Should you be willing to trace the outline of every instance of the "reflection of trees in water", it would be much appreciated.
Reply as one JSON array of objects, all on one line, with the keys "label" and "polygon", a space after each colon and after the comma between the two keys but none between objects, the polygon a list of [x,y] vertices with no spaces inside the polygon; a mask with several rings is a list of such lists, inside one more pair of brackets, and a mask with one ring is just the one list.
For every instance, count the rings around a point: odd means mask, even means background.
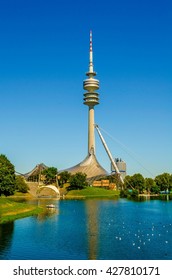
[{"label": "reflection of trees in water", "polygon": [[[39,222],[42,222],[47,219],[53,217],[51,218],[57,219],[59,214],[59,200],[43,199],[39,200],[38,201],[38,206],[43,206],[45,208],[44,211],[37,215],[37,218]],[[56,207],[54,208],[48,208],[45,206],[50,204],[52,204]]]},{"label": "reflection of trees in water", "polygon": [[37,219],[41,222],[43,222],[45,220],[54,216],[54,219],[57,215],[58,217],[58,209],[45,209],[44,211],[37,215]]},{"label": "reflection of trees in water", "polygon": [[99,234],[99,206],[98,208],[99,201],[98,201],[91,199],[85,201],[86,205],[87,217],[88,238],[89,245],[89,254],[88,259],[93,260],[97,259],[98,244]]},{"label": "reflection of trees in water", "polygon": [[10,223],[0,224],[0,259],[4,259],[4,251],[6,252],[11,245],[12,238],[13,236],[14,226],[14,222],[8,222]]}]

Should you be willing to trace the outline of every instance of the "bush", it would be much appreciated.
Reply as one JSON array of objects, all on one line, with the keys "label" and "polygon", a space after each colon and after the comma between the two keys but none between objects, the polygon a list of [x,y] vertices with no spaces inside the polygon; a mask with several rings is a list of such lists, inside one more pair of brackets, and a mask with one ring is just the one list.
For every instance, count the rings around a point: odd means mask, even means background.
[{"label": "bush", "polygon": [[29,189],[29,188],[24,179],[22,176],[16,176],[16,190],[23,193],[27,193]]},{"label": "bush", "polygon": [[82,189],[86,186],[88,185],[86,181],[86,179],[87,175],[85,173],[79,172],[73,175],[71,175],[69,182],[70,182],[70,186],[69,189]]},{"label": "bush", "polygon": [[139,195],[139,191],[135,189],[134,188],[130,194],[131,198],[132,196],[133,198],[138,196]]},{"label": "bush", "polygon": [[128,190],[121,190],[120,193],[120,197],[123,198],[127,198],[128,196],[128,192],[129,194]]}]

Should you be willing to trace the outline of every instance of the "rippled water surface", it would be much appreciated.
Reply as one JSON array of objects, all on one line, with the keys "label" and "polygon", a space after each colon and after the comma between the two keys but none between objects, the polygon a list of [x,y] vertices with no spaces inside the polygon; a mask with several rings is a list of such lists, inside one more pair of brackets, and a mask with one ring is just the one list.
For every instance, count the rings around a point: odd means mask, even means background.
[{"label": "rippled water surface", "polygon": [[[0,259],[62,259],[153,259],[172,259],[172,201],[150,200],[141,202],[129,201],[124,199],[114,200],[101,200],[90,199],[86,200],[57,200],[48,202],[53,202],[56,206],[55,214],[50,211],[43,215],[21,219],[11,223],[0,225]],[[47,203],[47,201],[40,200],[35,203]]]}]

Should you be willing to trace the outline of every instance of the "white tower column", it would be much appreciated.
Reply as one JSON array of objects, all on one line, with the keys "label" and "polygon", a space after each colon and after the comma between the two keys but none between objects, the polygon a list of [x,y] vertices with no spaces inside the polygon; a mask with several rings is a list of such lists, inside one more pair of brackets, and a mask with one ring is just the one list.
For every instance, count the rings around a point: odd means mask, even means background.
[{"label": "white tower column", "polygon": [[95,141],[94,126],[94,106],[89,106],[88,121],[88,153],[92,152],[95,153]]}]

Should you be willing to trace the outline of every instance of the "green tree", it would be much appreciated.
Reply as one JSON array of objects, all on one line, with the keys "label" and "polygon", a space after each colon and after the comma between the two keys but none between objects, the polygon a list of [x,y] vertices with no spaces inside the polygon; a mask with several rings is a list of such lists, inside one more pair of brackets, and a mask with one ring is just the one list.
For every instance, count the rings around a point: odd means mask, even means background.
[{"label": "green tree", "polygon": [[170,174],[168,173],[165,173],[161,174],[155,177],[155,181],[156,185],[160,188],[160,191],[165,191],[163,190],[171,189],[172,187],[172,179]]},{"label": "green tree", "polygon": [[132,176],[127,175],[124,179],[124,188],[127,189],[132,189],[133,188],[132,183]]},{"label": "green tree", "polygon": [[133,198],[134,198],[138,197],[139,193],[140,192],[136,189],[132,190],[132,192],[130,193],[130,197]]},{"label": "green tree", "polygon": [[143,176],[142,175],[138,173],[139,174],[135,174],[132,176],[127,175],[124,180],[124,185],[125,189],[132,189],[132,193],[131,191],[130,196],[136,196],[140,193],[142,193],[144,189],[144,185],[145,181]]},{"label": "green tree", "polygon": [[86,179],[87,175],[85,173],[79,172],[73,175],[71,175],[69,182],[70,182],[70,186],[69,189],[83,189],[87,184]]},{"label": "green tree", "polygon": [[42,171],[42,173],[45,177],[44,182],[44,184],[48,185],[51,184],[56,183],[57,179],[57,168],[53,167],[50,167]]},{"label": "green tree", "polygon": [[66,183],[69,181],[69,180],[71,176],[71,172],[70,174],[68,171],[64,171],[59,174],[60,178],[60,185],[64,186],[62,185]]},{"label": "green tree", "polygon": [[0,197],[3,193],[6,196],[13,195],[15,191],[16,188],[15,173],[14,165],[10,162],[6,156],[1,154],[0,157]]},{"label": "green tree", "polygon": [[156,185],[155,181],[153,180],[155,179],[149,178],[145,178],[145,189],[149,192],[153,192],[153,190]]},{"label": "green tree", "polygon": [[151,187],[150,192],[154,194],[159,194],[160,192],[160,187],[155,184],[155,185]]},{"label": "green tree", "polygon": [[171,173],[169,180],[169,189],[171,192],[172,188],[172,175]]},{"label": "green tree", "polygon": [[24,179],[22,176],[16,176],[16,190],[23,193],[27,193],[29,189],[29,188]]},{"label": "green tree", "polygon": [[145,181],[143,176],[139,173],[135,174],[132,176],[132,178],[131,183],[134,189],[136,189],[140,192],[138,193],[142,193],[144,189],[144,187]]},{"label": "green tree", "polygon": [[127,198],[129,195],[129,190],[127,189],[123,189],[125,190],[120,190],[120,197],[123,198]]}]

